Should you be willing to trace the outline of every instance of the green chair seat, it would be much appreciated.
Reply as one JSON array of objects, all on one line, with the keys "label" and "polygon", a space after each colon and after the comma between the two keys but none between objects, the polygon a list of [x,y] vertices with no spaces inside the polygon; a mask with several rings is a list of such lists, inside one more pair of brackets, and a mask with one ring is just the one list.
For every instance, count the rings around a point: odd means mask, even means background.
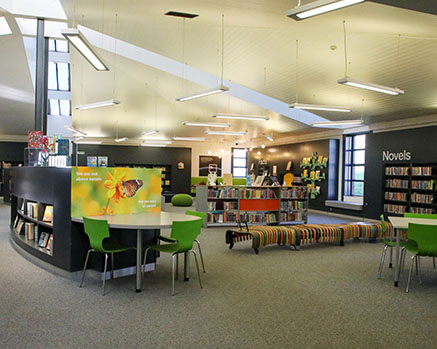
[{"label": "green chair seat", "polygon": [[193,202],[193,198],[188,194],[177,194],[172,197],[171,202],[173,206],[192,206]]},{"label": "green chair seat", "polygon": [[93,252],[104,253],[105,257],[104,272],[102,294],[103,296],[105,293],[105,286],[107,266],[108,254],[111,253],[111,278],[113,278],[114,264],[114,258],[113,254],[116,253],[124,252],[135,249],[135,247],[129,246],[110,239],[109,227],[106,220],[99,220],[83,217],[84,231],[88,236],[91,248],[88,251],[86,257],[81,280],[79,287],[82,287],[83,282],[90,253]]},{"label": "green chair seat", "polygon": [[179,249],[179,244],[177,243],[170,243],[172,244],[168,244],[156,245],[148,246],[148,248],[153,250],[165,253],[173,253],[178,251]]}]

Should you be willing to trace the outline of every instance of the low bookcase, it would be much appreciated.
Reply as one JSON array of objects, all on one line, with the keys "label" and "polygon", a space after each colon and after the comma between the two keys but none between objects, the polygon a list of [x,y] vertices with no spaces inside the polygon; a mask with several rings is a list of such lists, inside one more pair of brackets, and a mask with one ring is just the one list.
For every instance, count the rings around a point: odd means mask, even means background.
[{"label": "low bookcase", "polygon": [[199,185],[196,189],[196,211],[207,212],[207,226],[230,225],[236,225],[240,222],[246,222],[251,225],[276,224],[302,224],[307,222],[307,215],[309,195],[307,186],[283,187],[249,186],[207,186]]}]

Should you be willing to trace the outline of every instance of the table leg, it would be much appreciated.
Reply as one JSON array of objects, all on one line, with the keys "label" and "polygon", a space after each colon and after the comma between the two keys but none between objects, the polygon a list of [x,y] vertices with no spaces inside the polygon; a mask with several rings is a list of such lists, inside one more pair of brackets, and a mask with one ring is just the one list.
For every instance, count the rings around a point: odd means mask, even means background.
[{"label": "table leg", "polygon": [[141,292],[141,282],[142,272],[141,274],[142,268],[142,233],[141,229],[137,229],[137,242],[136,269],[136,292]]},{"label": "table leg", "polygon": [[188,281],[189,280],[190,272],[190,257],[188,252],[185,252],[184,255],[184,281]]},{"label": "table leg", "polygon": [[400,274],[400,252],[399,254],[400,248],[400,237],[401,233],[400,229],[396,229],[396,244],[394,256],[395,269],[394,284],[395,287],[398,287],[398,283]]}]

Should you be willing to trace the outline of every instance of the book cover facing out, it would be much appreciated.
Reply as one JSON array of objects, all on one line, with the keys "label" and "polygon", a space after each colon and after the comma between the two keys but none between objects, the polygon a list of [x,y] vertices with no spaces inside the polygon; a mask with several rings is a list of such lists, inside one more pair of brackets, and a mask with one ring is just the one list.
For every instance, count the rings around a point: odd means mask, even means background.
[{"label": "book cover facing out", "polygon": [[69,154],[69,140],[67,139],[58,139],[57,142],[58,147],[58,151],[57,154],[59,155],[63,155],[68,156]]},{"label": "book cover facing out", "polygon": [[42,148],[43,144],[43,132],[41,131],[28,131],[28,147],[31,148]]},{"label": "book cover facing out", "polygon": [[98,167],[107,167],[108,165],[108,157],[106,156],[98,156]]}]

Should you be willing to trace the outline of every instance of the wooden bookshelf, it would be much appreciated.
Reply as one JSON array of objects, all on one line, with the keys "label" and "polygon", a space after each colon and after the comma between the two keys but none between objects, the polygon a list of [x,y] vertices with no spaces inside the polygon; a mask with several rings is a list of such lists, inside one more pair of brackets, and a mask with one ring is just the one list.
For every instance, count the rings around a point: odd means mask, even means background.
[{"label": "wooden bookshelf", "polygon": [[385,190],[384,193],[384,212],[388,214],[402,215],[406,212],[417,213],[425,213],[432,214],[437,212],[437,164],[433,163],[425,163],[423,164],[411,163],[409,164],[386,164],[384,171]]},{"label": "wooden bookshelf", "polygon": [[196,189],[196,210],[207,213],[207,226],[232,225],[237,225],[237,221],[246,222],[250,225],[277,224],[301,224],[307,222],[307,213],[309,196],[307,186],[285,187],[225,186],[198,186]]}]

